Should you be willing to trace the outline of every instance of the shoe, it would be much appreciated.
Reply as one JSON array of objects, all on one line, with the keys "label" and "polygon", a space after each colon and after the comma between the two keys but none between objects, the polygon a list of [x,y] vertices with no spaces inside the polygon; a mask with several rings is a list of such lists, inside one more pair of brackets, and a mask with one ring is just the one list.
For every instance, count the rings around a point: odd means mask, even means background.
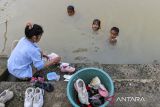
[{"label": "shoe", "polygon": [[49,54],[51,55],[47,55],[48,57],[48,61],[54,60],[55,63],[54,66],[60,65],[59,64],[61,60],[61,57],[58,55],[54,53]]},{"label": "shoe", "polygon": [[35,77],[32,77],[30,81],[31,83],[35,83],[39,80]]},{"label": "shoe", "polygon": [[92,100],[100,99],[101,96],[98,94],[93,95],[92,97],[88,98]]},{"label": "shoe", "polygon": [[61,71],[61,72],[65,72],[72,73],[75,71],[75,68],[70,66],[69,63],[61,63],[60,67]]},{"label": "shoe", "polygon": [[74,75],[65,75],[63,76],[65,79],[69,79],[67,80],[72,79],[70,78]]},{"label": "shoe", "polygon": [[52,54],[46,55],[50,58],[47,60],[53,60],[58,57],[60,56],[54,53],[50,53]]},{"label": "shoe", "polygon": [[96,76],[97,77],[93,78],[89,85],[91,87],[94,89],[98,89],[101,83],[100,79]]},{"label": "shoe", "polygon": [[0,107],[5,107],[5,104],[1,103],[0,102]]},{"label": "shoe", "polygon": [[44,90],[40,88],[36,88],[35,90],[33,103],[33,107],[42,107],[44,102],[43,100]]},{"label": "shoe", "polygon": [[38,77],[38,81],[42,83],[44,83],[45,79],[42,77]]},{"label": "shoe", "polygon": [[44,83],[36,82],[34,86],[37,87],[38,87],[45,90],[45,91],[49,92],[53,92],[54,90],[54,86],[50,83]]},{"label": "shoe", "polygon": [[69,81],[71,79],[72,75],[64,75],[63,77],[66,79],[63,81]]},{"label": "shoe", "polygon": [[32,83],[36,83],[38,81],[42,83],[44,83],[44,78],[42,77],[32,77],[30,82]]},{"label": "shoe", "polygon": [[33,102],[33,98],[35,90],[35,88],[30,87],[26,89],[25,94],[24,107],[32,107]]},{"label": "shoe", "polygon": [[91,100],[91,103],[93,107],[98,107],[103,104],[101,100],[99,99],[95,99]]},{"label": "shoe", "polygon": [[107,97],[109,94],[107,90],[104,85],[101,84],[98,89],[99,95],[101,95],[103,97]]},{"label": "shoe", "polygon": [[89,101],[88,92],[87,92],[85,84],[83,80],[82,79],[78,79],[74,84],[75,89],[78,93],[78,97],[80,102],[83,104],[89,105],[90,104]]},{"label": "shoe", "polygon": [[67,82],[70,80],[68,79],[63,80]]},{"label": "shoe", "polygon": [[63,77],[66,79],[63,81],[69,81],[71,79],[72,75],[64,75]]},{"label": "shoe", "polygon": [[0,95],[0,103],[6,104],[5,103],[13,98],[13,92],[8,90],[4,90]]}]

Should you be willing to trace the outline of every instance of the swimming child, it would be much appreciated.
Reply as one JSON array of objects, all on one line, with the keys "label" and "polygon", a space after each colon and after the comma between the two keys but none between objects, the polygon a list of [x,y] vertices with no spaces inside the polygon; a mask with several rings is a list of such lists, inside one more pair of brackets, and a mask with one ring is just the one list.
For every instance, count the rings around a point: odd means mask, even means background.
[{"label": "swimming child", "polygon": [[92,27],[93,31],[98,31],[101,27],[101,21],[98,19],[94,19],[93,22]]},{"label": "swimming child", "polygon": [[119,28],[115,27],[112,27],[110,31],[110,34],[109,41],[111,44],[115,44],[117,42],[117,38],[119,34]]},{"label": "swimming child", "polygon": [[70,5],[67,7],[67,12],[69,16],[73,16],[75,13],[74,6]]}]

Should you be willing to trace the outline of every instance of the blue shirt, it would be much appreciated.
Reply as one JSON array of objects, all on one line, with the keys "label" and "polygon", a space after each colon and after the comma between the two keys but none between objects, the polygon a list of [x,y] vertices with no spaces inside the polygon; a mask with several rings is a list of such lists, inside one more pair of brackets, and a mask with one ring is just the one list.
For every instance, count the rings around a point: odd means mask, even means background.
[{"label": "blue shirt", "polygon": [[21,38],[17,45],[12,52],[8,60],[8,65],[7,63],[9,73],[10,73],[16,77],[19,78],[23,78],[30,77],[28,78],[32,77],[32,63],[36,69],[37,67],[37,70],[39,70],[43,68],[44,66],[44,62],[41,57],[41,54],[40,49],[36,43],[33,43],[26,38],[24,37],[22,38]]}]

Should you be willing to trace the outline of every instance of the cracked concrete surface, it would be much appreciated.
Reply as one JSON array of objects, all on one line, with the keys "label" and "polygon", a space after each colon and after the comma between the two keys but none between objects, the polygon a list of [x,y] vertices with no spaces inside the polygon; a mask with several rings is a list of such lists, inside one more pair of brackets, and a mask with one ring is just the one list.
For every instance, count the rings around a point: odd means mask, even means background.
[{"label": "cracked concrete surface", "polygon": [[7,38],[8,25],[8,21],[6,19],[5,26],[5,30],[3,38],[4,37],[3,47],[2,50],[0,54],[4,54],[2,53],[4,52],[6,48]]},{"label": "cracked concrete surface", "polygon": [[[96,67],[102,69],[108,73],[112,78],[114,82],[115,90],[115,103],[112,105],[108,105],[108,107],[159,107],[160,105],[160,77],[160,65],[158,64],[131,64],[127,65],[105,64],[94,63],[90,64],[79,63],[75,63],[73,64],[78,70],[87,67]],[[49,82],[53,84],[55,88],[54,92],[49,93],[45,91],[44,102],[44,107],[71,107],[71,106],[66,96],[66,87],[67,83],[63,81],[63,74],[61,74],[61,78],[60,81],[56,82]],[[31,84],[27,82],[11,82],[1,81],[0,84],[0,91],[1,93],[4,89],[11,88],[15,95],[13,99],[6,104],[6,107],[22,107],[24,102],[24,93],[27,87],[31,86]],[[143,97],[145,101],[120,101],[116,99],[121,98],[130,98],[128,97],[132,97],[134,98],[139,97]],[[1,59],[0,62],[1,68],[5,69],[6,65],[6,59]],[[57,69],[54,71],[58,71]]]}]

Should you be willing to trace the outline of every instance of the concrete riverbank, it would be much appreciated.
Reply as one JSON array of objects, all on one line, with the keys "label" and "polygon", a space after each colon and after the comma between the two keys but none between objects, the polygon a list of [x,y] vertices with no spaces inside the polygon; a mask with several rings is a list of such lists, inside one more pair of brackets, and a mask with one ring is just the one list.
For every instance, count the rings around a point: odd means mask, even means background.
[{"label": "concrete riverbank", "polygon": [[[160,65],[156,64],[152,65],[148,64],[142,65],[141,64],[137,65],[123,65],[97,64],[99,63],[90,64],[78,63],[80,64],[75,63],[77,64],[72,64],[78,69],[79,69],[87,67],[96,67],[102,69],[108,73],[112,78],[114,80],[115,90],[115,101],[114,105],[109,105],[112,107],[159,107],[160,105],[159,100],[160,102]],[[44,107],[71,107],[66,96],[66,90],[67,82],[63,82],[63,76],[60,81],[56,82],[52,82],[50,83],[54,84],[55,89],[54,92],[50,93],[46,92],[44,98]],[[24,95],[26,88],[30,86],[30,83],[26,82],[11,82],[1,81],[0,84],[0,92],[1,92],[5,89],[9,88],[13,91],[15,96],[14,97],[10,102],[8,102],[6,107],[22,107],[24,102]],[[6,60],[3,56],[3,60],[4,61],[0,60],[1,64],[0,65],[1,71],[4,71],[6,66],[5,60]],[[136,98],[140,98],[137,102]]]}]

